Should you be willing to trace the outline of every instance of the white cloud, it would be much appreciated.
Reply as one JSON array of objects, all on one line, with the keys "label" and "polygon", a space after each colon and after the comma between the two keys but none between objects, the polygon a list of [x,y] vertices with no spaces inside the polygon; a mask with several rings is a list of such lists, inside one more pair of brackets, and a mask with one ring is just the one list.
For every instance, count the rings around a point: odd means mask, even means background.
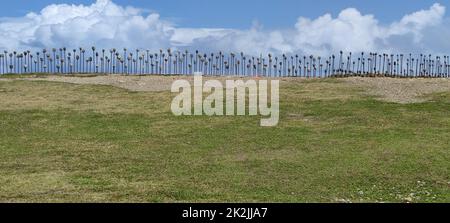
[{"label": "white cloud", "polygon": [[[300,17],[296,25],[297,33],[294,42],[297,49],[305,49],[305,51],[319,53],[342,50],[349,51],[384,51],[388,52],[409,50],[402,48],[396,40],[400,38],[405,41],[401,45],[409,44],[411,51],[425,50],[416,48],[421,41],[426,29],[438,26],[441,29],[449,29],[441,25],[445,12],[445,7],[438,4],[434,4],[427,10],[422,10],[405,16],[399,21],[386,26],[380,25],[373,15],[362,15],[357,9],[351,8],[343,10],[334,20],[329,13],[314,20]],[[436,49],[428,49],[433,51]]]},{"label": "white cloud", "polygon": [[142,10],[131,7],[122,7],[108,0],[97,0],[97,2],[89,6],[79,5],[54,4],[46,7],[39,13],[30,13],[21,18],[6,19],[2,19],[0,23],[0,32],[2,36],[2,40],[0,40],[0,47],[14,48],[41,47],[59,47],[63,46],[70,47],[87,46],[96,45],[102,47],[145,47],[151,49],[156,49],[160,47],[170,45],[169,39],[173,35],[174,27],[168,22],[160,19],[158,14],[154,13],[144,16]]},{"label": "white cloud", "polygon": [[[206,34],[201,38],[196,39],[191,45],[194,48],[207,49],[217,51],[224,51],[243,52],[254,55],[265,54],[271,52],[285,52],[289,53],[293,52],[293,47],[284,39],[282,31],[263,31],[256,27],[253,27],[248,30],[229,30],[220,34],[222,35],[212,35]],[[197,32],[195,29],[193,32]]]},{"label": "white cloud", "polygon": [[384,25],[379,23],[374,15],[364,15],[354,8],[345,9],[334,19],[329,13],[314,19],[300,17],[291,29],[283,30],[265,30],[256,25],[247,30],[227,29],[218,28],[210,29],[179,27],[163,19],[156,13],[147,13],[143,10],[128,6],[120,6],[109,0],[98,0],[93,5],[78,5],[54,4],[46,7],[38,13],[29,13],[23,17],[11,18],[0,18],[0,48],[7,48],[12,49],[65,47],[72,48],[81,46],[86,47],[93,45],[103,48],[115,47],[144,48],[155,50],[162,48],[196,48],[208,51],[243,51],[250,54],[287,53],[324,54],[341,50],[357,52],[361,51],[410,52],[422,51],[429,52],[444,52],[450,49],[450,45],[443,40],[450,39],[450,28],[449,23],[445,17],[445,7],[436,3],[428,9],[418,11],[404,16],[401,20]]},{"label": "white cloud", "polygon": [[378,25],[378,21],[371,15],[361,15],[359,11],[353,8],[343,10],[334,20],[329,13],[314,20],[307,19],[302,17],[298,19],[296,26],[297,33],[294,41],[297,48],[318,53],[333,50],[358,51],[362,49],[367,50],[365,51],[375,50],[375,41],[382,31],[383,28]]}]

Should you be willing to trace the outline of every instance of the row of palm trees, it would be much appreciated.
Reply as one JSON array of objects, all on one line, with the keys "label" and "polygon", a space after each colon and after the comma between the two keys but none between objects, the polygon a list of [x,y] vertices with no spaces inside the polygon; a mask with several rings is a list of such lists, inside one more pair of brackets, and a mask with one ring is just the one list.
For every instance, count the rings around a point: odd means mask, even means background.
[{"label": "row of palm trees", "polygon": [[94,47],[88,48],[69,49],[64,48],[36,51],[6,51],[0,52],[0,74],[48,73],[63,74],[88,73],[138,75],[148,74],[169,75],[189,75],[195,72],[201,72],[205,75],[235,75],[239,76],[298,77],[317,78],[321,77],[360,76],[424,77],[450,77],[450,57],[446,55],[442,56],[436,56],[421,54],[415,55],[407,54],[365,53],[352,54],[341,51],[328,57],[292,55],[285,54],[277,56],[271,54],[256,56],[250,56],[242,52],[238,54],[221,52],[208,54],[197,51],[193,52],[185,51],[161,50],[155,53],[149,50],[105,49],[98,50]]}]

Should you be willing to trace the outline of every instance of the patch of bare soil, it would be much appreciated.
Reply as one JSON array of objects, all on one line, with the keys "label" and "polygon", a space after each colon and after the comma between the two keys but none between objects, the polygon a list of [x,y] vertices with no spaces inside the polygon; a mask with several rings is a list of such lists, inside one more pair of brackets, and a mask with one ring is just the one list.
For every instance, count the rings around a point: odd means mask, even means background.
[{"label": "patch of bare soil", "polygon": [[[173,81],[178,80],[187,80],[193,84],[193,76],[129,76],[109,75],[106,76],[88,76],[84,77],[80,76],[54,76],[31,78],[20,78],[20,80],[41,81],[49,81],[70,83],[77,84],[109,85],[126,89],[133,91],[151,92],[170,91]],[[204,80],[212,79],[216,79],[225,84],[226,77],[203,77]],[[251,79],[249,78],[240,78],[243,79]],[[233,78],[239,78],[238,76]]]},{"label": "patch of bare soil", "polygon": [[450,91],[450,79],[442,78],[435,78],[431,79],[423,78],[406,79],[386,78],[373,78],[351,77],[343,80],[350,85],[363,88],[367,94],[376,96],[385,101],[406,104],[411,103],[423,102],[429,100],[425,96],[428,94],[444,92]]},{"label": "patch of bare soil", "polygon": [[51,81],[78,84],[108,85],[122,88],[127,89],[133,91],[147,91],[154,92],[165,91],[170,90],[173,81],[179,79],[183,79],[183,77],[178,76],[174,77],[154,76],[127,76],[110,75],[106,76],[81,77],[67,76],[53,76],[37,78],[23,78],[26,80],[39,81]]},{"label": "patch of bare soil", "polygon": [[[429,79],[425,78],[405,79],[387,78],[379,77],[375,78],[359,77],[342,78],[342,82],[349,87],[355,87],[363,89],[366,94],[376,96],[381,100],[398,103],[411,103],[422,102],[428,100],[425,96],[428,94],[450,91],[450,79],[441,78]],[[130,76],[108,75],[106,76],[79,77],[77,76],[53,76],[33,78],[23,78],[21,79],[36,81],[36,80],[62,82],[78,84],[110,85],[134,91],[148,91],[153,92],[166,91],[170,91],[173,81],[181,79],[188,80],[193,83],[193,76]],[[290,83],[297,82],[302,83],[304,78],[280,78],[281,81]],[[225,77],[214,77],[224,83]],[[241,78],[244,79],[259,79],[257,78]],[[207,80],[212,78],[203,78]],[[322,83],[315,83],[320,85]],[[10,79],[4,80],[9,81]]]}]

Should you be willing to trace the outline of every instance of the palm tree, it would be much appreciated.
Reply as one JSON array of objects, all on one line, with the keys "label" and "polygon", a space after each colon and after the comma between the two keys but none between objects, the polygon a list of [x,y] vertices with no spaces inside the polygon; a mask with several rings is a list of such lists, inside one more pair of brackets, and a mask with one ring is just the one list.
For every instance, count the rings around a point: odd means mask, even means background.
[{"label": "palm tree", "polygon": [[[23,63],[24,72],[27,73],[28,71],[28,65],[26,62],[24,65]],[[25,55],[25,59],[26,61],[26,57]]]},{"label": "palm tree", "polygon": [[298,72],[298,74],[301,78],[302,76],[302,62],[301,57],[299,57],[300,59],[298,61],[298,68],[297,66]]},{"label": "palm tree", "polygon": [[116,62],[117,64],[116,53],[117,52],[116,48],[112,48],[110,55],[111,53],[110,61],[111,59],[111,65],[113,70],[113,74],[115,73],[116,69]]},{"label": "palm tree", "polygon": [[76,66],[77,72],[81,73],[81,65],[79,61],[80,59],[80,55],[76,55],[75,57],[76,61],[75,65],[76,63]]},{"label": "palm tree", "polygon": [[188,63],[189,65],[188,60],[188,55],[190,55],[189,51],[187,50],[185,50],[184,55],[184,57],[183,55],[185,61],[184,62],[184,68],[183,68],[186,75],[189,73],[188,68]]},{"label": "palm tree", "polygon": [[57,70],[60,70],[58,71],[62,73],[63,72],[63,68],[61,62],[61,61],[64,57],[63,50],[62,48],[59,48],[60,54],[59,52],[59,57],[57,57],[57,59],[59,62],[59,67],[61,67]]},{"label": "palm tree", "polygon": [[64,66],[66,58],[66,49],[67,51],[66,47],[63,47],[63,66]]},{"label": "palm tree", "polygon": [[132,65],[133,53],[130,52],[128,56],[127,57],[127,64],[128,62],[127,70],[128,74],[132,74],[133,67]]},{"label": "palm tree", "polygon": [[61,73],[62,73],[66,72],[64,70],[65,57],[63,57],[60,59]]},{"label": "palm tree", "polygon": [[400,54],[400,75],[404,75],[403,70],[403,54]]},{"label": "palm tree", "polygon": [[[94,46],[91,47],[92,53],[92,57],[94,58],[92,58],[94,62],[94,67],[98,66],[97,65],[96,54],[96,47]],[[95,72],[96,74],[96,71]]]},{"label": "palm tree", "polygon": [[137,49],[136,50],[136,58],[133,58],[134,68],[134,73],[137,74],[138,69],[139,69],[137,65],[137,63],[139,56],[139,51],[141,50]]},{"label": "palm tree", "polygon": [[85,49],[81,48],[80,47],[81,51],[80,49],[81,54],[81,58],[80,62],[82,66],[81,67],[81,72],[84,73],[85,71],[85,63],[84,65],[85,57]]},{"label": "palm tree", "polygon": [[120,61],[120,65],[122,69],[122,72],[120,73],[125,74],[125,65],[124,61],[125,63],[124,58],[120,58],[119,63]]},{"label": "palm tree", "polygon": [[8,65],[8,53],[5,49],[3,56],[3,73],[7,73],[8,71],[8,67],[7,69]]},{"label": "palm tree", "polygon": [[27,73],[27,70],[28,66],[24,66],[27,65],[27,57],[28,53],[27,51],[23,51],[25,52],[21,53],[21,57],[22,67],[25,73]]},{"label": "palm tree", "polygon": [[150,74],[150,66],[149,68],[150,60],[150,50],[146,50],[146,62],[145,60],[146,64],[146,74]]},{"label": "palm tree", "polygon": [[88,73],[91,73],[92,71],[93,57],[89,57],[87,60],[88,66],[89,66]]},{"label": "palm tree", "polygon": [[30,72],[35,72],[37,71],[33,71],[33,63],[34,65],[33,61],[34,62],[33,58],[33,54],[31,52],[27,54],[29,54],[29,60],[30,68]]},{"label": "palm tree", "polygon": [[95,52],[94,57],[95,55],[94,63],[95,61],[95,73],[98,73],[99,71],[99,66],[98,62],[99,54],[98,52]]},{"label": "palm tree", "polygon": [[10,73],[13,73],[13,68],[15,67],[11,64],[9,65]]},{"label": "palm tree", "polygon": [[[242,66],[242,73],[245,77],[246,75],[247,77],[248,71],[246,63],[247,59],[245,55],[244,54],[243,52],[241,55],[242,64],[241,62]],[[217,58],[219,58],[218,55]],[[218,67],[217,69],[219,69]]]},{"label": "palm tree", "polygon": [[336,70],[335,69],[335,55],[334,54],[330,57],[332,57],[332,75],[335,75]]},{"label": "palm tree", "polygon": [[339,54],[340,54],[339,61],[338,73],[341,74],[342,74],[342,70],[343,70],[342,66],[343,60],[343,51],[340,51]]},{"label": "palm tree", "polygon": [[382,74],[381,73],[381,61],[382,55],[380,54],[378,54],[378,65],[376,69],[377,76],[378,75]]},{"label": "palm tree", "polygon": [[72,72],[74,73],[78,72],[76,70],[77,66],[76,59],[77,54],[77,50],[76,49],[72,49],[73,55],[72,68]]},{"label": "palm tree", "polygon": [[154,74],[154,69],[153,71],[154,67],[154,64],[153,59],[154,55],[152,54],[150,54],[150,63],[151,69],[150,74]]},{"label": "palm tree", "polygon": [[[350,67],[352,63],[352,52],[349,52],[348,60],[349,62],[348,67],[347,69],[350,74],[353,74],[354,73],[354,69],[352,68],[350,68]],[[354,66],[354,63],[353,64]]]},{"label": "palm tree", "polygon": [[13,66],[15,69],[16,74],[17,72],[17,65],[16,67],[17,59],[17,52],[15,51],[14,50],[12,56],[9,57],[13,57],[12,59],[13,61],[13,65],[15,66]]},{"label": "palm tree", "polygon": [[0,65],[2,69],[0,70],[1,74],[2,74],[6,73],[4,71],[5,66],[4,61],[4,54],[0,54]]},{"label": "palm tree", "polygon": [[[71,61],[69,65],[69,72],[71,74],[75,73],[73,72],[73,66],[75,65]],[[70,60],[69,60],[70,61]]]},{"label": "palm tree", "polygon": [[120,69],[121,65],[120,67],[121,53],[120,55],[119,51],[116,51],[115,54],[115,61],[114,65],[115,63],[117,73],[120,73]]},{"label": "palm tree", "polygon": [[[56,59],[56,48],[52,48],[51,52],[52,50],[52,54],[53,56],[52,61],[55,61]],[[55,70],[55,67],[52,68],[54,73]]]},{"label": "palm tree", "polygon": [[4,55],[3,53],[4,61],[4,65],[3,69],[5,70],[4,73],[8,72],[7,71],[7,67],[6,69],[8,62],[8,51],[6,50],[4,50]]},{"label": "palm tree", "polygon": [[21,72],[21,55],[19,52],[16,56],[17,61],[16,72],[18,74],[22,73]]}]

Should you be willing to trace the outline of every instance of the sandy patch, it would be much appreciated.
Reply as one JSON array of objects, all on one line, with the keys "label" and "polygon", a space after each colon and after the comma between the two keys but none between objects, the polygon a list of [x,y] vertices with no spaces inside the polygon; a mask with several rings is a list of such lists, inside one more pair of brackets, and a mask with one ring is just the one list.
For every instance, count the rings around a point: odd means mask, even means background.
[{"label": "sandy patch", "polygon": [[125,76],[110,75],[106,76],[82,77],[76,77],[54,76],[35,78],[22,78],[26,80],[39,81],[49,81],[70,83],[77,84],[109,85],[126,89],[134,91],[149,91],[153,92],[166,91],[171,89],[172,82],[178,79],[182,79],[182,77],[174,77],[152,76]]},{"label": "sandy patch", "polygon": [[[56,76],[24,78],[20,78],[20,80],[41,81],[49,81],[79,84],[108,85],[118,87],[126,89],[133,91],[151,92],[170,91],[172,84],[175,80],[187,80],[193,85],[194,81],[192,76],[128,76],[109,75],[105,76],[93,76],[85,77],[63,76]],[[225,80],[228,79],[252,79],[247,77],[243,78],[237,77],[204,77],[203,80],[213,79],[221,81],[225,87]],[[256,80],[259,78],[253,78]]]},{"label": "sandy patch", "polygon": [[399,103],[412,103],[423,102],[429,99],[425,97],[427,94],[445,92],[450,91],[450,79],[441,78],[431,79],[422,78],[408,79],[384,78],[372,78],[352,77],[343,79],[346,83],[363,88],[367,94],[376,96],[385,101]]},{"label": "sandy patch", "polygon": [[[422,102],[428,100],[425,95],[433,93],[445,92],[450,91],[450,79],[441,78],[439,79],[414,78],[416,79],[384,78],[379,77],[374,78],[350,77],[340,79],[344,85],[348,85],[348,87],[358,87],[363,89],[366,94],[378,97],[381,100],[398,103],[411,103]],[[126,89],[133,91],[147,91],[151,92],[170,91],[173,81],[181,79],[186,79],[193,83],[193,76],[129,76],[109,75],[107,76],[79,77],[69,76],[53,76],[33,78],[21,78],[21,80],[42,81],[52,81],[79,84],[109,85]],[[292,83],[298,82],[299,85],[306,80],[302,78],[280,78],[282,84],[287,82]],[[218,79],[224,84],[226,77],[215,77],[212,79]],[[332,85],[333,83],[322,83],[306,83],[309,84],[328,84]],[[0,81],[10,81],[11,79],[0,79]],[[229,77],[236,80],[239,77]],[[203,78],[206,80],[212,78]],[[244,79],[252,79],[250,78],[241,78]],[[258,78],[251,78],[257,80]]]}]

